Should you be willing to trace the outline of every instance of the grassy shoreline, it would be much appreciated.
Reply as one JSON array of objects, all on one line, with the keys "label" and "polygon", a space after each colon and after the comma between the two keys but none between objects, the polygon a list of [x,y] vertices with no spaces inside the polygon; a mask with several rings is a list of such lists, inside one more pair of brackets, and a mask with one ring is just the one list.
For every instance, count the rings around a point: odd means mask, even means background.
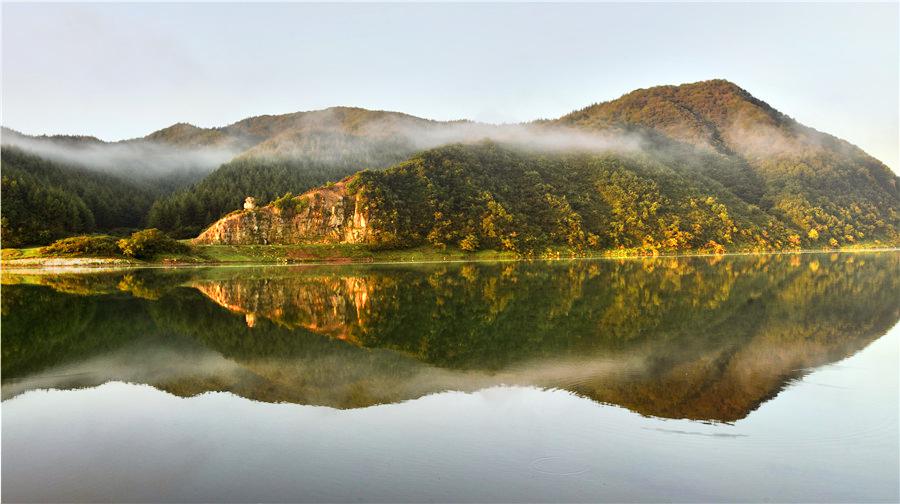
[{"label": "grassy shoreline", "polygon": [[[643,258],[654,257],[639,249],[589,250],[577,251],[565,248],[550,249],[543,254],[529,258],[510,252],[487,250],[469,253],[458,249],[439,249],[427,246],[397,250],[377,250],[360,244],[302,244],[298,245],[195,245],[187,254],[161,254],[150,260],[129,259],[120,256],[100,257],[44,255],[39,247],[16,249],[2,249],[1,268],[16,270],[22,269],[51,271],[106,268],[207,266],[253,264],[321,264],[443,262],[502,260],[605,258]],[[790,254],[799,253],[894,251],[900,248],[860,244],[856,246],[837,249],[811,249],[763,252],[755,251],[737,251],[724,254],[713,254],[696,251],[685,251],[675,254],[660,254],[659,257]]]}]

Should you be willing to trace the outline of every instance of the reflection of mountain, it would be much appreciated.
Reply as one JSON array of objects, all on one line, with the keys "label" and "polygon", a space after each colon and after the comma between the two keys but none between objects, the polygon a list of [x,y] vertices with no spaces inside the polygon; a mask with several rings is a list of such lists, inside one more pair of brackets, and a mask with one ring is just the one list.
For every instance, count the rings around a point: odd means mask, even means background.
[{"label": "reflection of mountain", "polygon": [[5,286],[3,300],[3,398],[34,388],[90,385],[114,379],[144,382],[183,396],[224,389],[252,399],[351,407],[404,400],[447,389],[472,390],[499,383],[560,387],[648,415],[727,421],[739,420],[810,368],[847,357],[884,333],[900,317],[899,286],[900,254],[886,253],[606,261],[276,268],[235,268],[81,276],[76,279],[4,277],[4,283],[51,283],[67,293],[96,291],[96,296],[73,295],[30,286]]}]

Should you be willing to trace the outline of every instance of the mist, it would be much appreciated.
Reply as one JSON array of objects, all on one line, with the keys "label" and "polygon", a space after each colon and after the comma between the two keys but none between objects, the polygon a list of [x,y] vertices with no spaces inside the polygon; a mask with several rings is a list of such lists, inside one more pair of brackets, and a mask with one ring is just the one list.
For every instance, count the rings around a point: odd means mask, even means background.
[{"label": "mist", "polygon": [[645,142],[641,135],[612,132],[591,132],[563,126],[536,123],[495,125],[479,123],[462,122],[445,124],[417,131],[408,129],[402,132],[418,149],[426,149],[453,143],[474,143],[486,140],[534,151],[631,151],[643,149]]},{"label": "mist", "polygon": [[250,118],[220,129],[226,136],[221,145],[184,147],[145,138],[115,142],[104,142],[93,137],[29,136],[3,127],[2,145],[15,147],[50,160],[134,179],[150,180],[176,176],[198,179],[237,157],[244,159],[270,159],[340,164],[358,169],[383,168],[412,156],[415,152],[458,143],[469,144],[488,141],[531,151],[634,151],[643,149],[648,143],[640,134],[611,131],[591,132],[552,123],[491,124],[466,121],[440,122],[393,112],[366,111],[362,117],[358,109],[338,107],[322,110],[268,117]]},{"label": "mist", "polygon": [[414,150],[424,150],[456,143],[468,144],[489,141],[537,151],[628,151],[639,150],[646,145],[645,139],[641,134],[615,131],[587,131],[554,123],[536,122],[505,124],[482,123],[467,120],[451,121],[434,121],[396,112],[365,111],[369,114],[381,114],[381,117],[359,121],[352,115],[356,108],[335,107],[322,110],[300,113],[290,128],[297,134],[329,131],[383,141],[404,142]]},{"label": "mist", "polygon": [[[587,131],[553,123],[488,124],[469,121],[440,122],[393,112],[369,111],[344,107],[327,109],[265,118],[264,122],[280,122],[278,131],[264,130],[265,139],[241,154],[241,158],[288,160],[305,160],[330,163],[358,165],[358,169],[383,168],[412,156],[417,152],[451,144],[470,144],[487,141],[530,151],[551,152],[573,152],[634,151],[643,149],[650,145],[644,135],[610,129],[603,131]],[[229,134],[247,134],[253,119],[224,128]]]},{"label": "mist", "polygon": [[46,159],[61,163],[80,166],[95,171],[136,179],[157,179],[177,175],[181,176],[193,174],[199,176],[205,175],[231,159],[241,151],[239,147],[203,147],[191,148],[179,147],[143,139],[107,143],[90,137],[31,137],[3,128],[2,147],[14,147]]},{"label": "mist", "polygon": [[[614,129],[588,131],[550,122],[538,122],[514,124],[491,124],[468,121],[436,121],[394,112],[375,111],[345,107],[272,116],[252,117],[214,130],[216,145],[183,146],[149,137],[115,142],[105,142],[92,137],[58,136],[28,136],[6,128],[2,130],[2,145],[16,147],[46,159],[134,180],[158,184],[161,180],[171,189],[185,186],[200,180],[224,164],[234,160],[297,163],[296,170],[319,170],[324,165],[335,171],[334,179],[367,169],[383,169],[408,159],[418,152],[451,144],[472,144],[487,141],[530,152],[637,152],[659,147],[642,134]],[[175,137],[180,141],[196,141],[189,133]]]}]

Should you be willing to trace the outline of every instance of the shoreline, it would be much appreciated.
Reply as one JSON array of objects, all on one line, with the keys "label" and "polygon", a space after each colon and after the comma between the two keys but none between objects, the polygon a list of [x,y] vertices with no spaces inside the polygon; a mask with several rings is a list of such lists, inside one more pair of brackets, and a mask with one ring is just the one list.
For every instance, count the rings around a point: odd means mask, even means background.
[{"label": "shoreline", "polygon": [[[518,256],[509,252],[487,251],[468,253],[456,250],[444,251],[428,248],[392,250],[345,249],[339,246],[326,247],[331,254],[325,255],[295,257],[272,255],[267,256],[254,253],[261,249],[268,251],[279,249],[283,252],[310,252],[305,246],[247,246],[244,255],[217,258],[202,254],[177,257],[162,257],[147,261],[117,257],[8,257],[11,250],[21,253],[24,249],[4,249],[0,270],[23,274],[83,273],[105,271],[135,269],[276,266],[329,266],[359,264],[381,265],[390,264],[418,264],[484,262],[550,261],[577,260],[639,260],[665,258],[750,256],[839,253],[872,253],[900,251],[900,247],[854,247],[834,249],[808,249],[777,251],[741,251],[718,254],[703,252],[685,252],[670,254],[648,254],[633,250],[623,251],[599,251],[587,254],[561,250],[555,253],[534,257]],[[229,246],[232,250],[241,246]]]}]

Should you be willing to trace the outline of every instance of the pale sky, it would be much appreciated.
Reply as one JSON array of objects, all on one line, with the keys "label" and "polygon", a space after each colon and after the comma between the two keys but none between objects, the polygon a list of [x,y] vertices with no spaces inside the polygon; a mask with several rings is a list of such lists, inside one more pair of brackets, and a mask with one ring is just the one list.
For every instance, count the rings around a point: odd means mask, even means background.
[{"label": "pale sky", "polygon": [[803,123],[858,145],[897,171],[900,98],[900,3],[872,4],[674,4],[120,4],[2,4],[2,124],[30,134],[90,134],[108,140],[137,137],[179,121],[218,127],[246,117],[346,105],[400,111],[435,119],[466,118],[489,122],[515,122],[558,116],[598,101],[613,99],[635,88],[725,77]]}]

